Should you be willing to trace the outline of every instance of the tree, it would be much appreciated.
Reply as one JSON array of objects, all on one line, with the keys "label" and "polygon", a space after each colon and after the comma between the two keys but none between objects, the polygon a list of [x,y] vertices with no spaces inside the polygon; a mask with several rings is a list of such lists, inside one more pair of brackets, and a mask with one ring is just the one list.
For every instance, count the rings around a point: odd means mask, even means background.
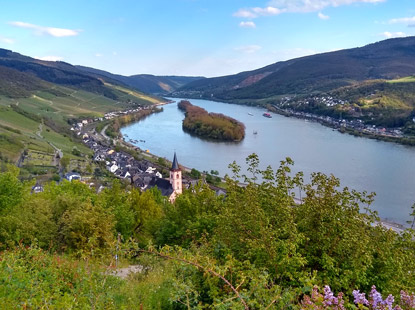
[{"label": "tree", "polygon": [[64,170],[66,171],[68,167],[70,162],[70,158],[66,156],[64,156],[60,159],[60,163]]},{"label": "tree", "polygon": [[190,176],[194,179],[200,180],[199,179],[201,178],[201,174],[200,171],[199,171],[194,168],[193,167],[190,173]]}]

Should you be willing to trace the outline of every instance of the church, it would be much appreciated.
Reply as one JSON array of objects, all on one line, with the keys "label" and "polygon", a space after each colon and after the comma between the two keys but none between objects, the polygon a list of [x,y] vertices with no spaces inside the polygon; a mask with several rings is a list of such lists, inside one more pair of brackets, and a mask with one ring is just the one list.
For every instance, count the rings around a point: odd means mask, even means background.
[{"label": "church", "polygon": [[170,172],[169,178],[162,178],[161,175],[162,174],[145,171],[145,166],[140,173],[133,174],[131,177],[131,182],[134,186],[139,188],[144,191],[152,188],[157,187],[160,191],[163,196],[168,197],[169,201],[173,203],[178,195],[182,193],[183,184],[182,181],[182,172],[178,162],[176,153],[175,152]]},{"label": "church", "polygon": [[182,185],[183,187],[182,180],[182,172],[179,166],[176,154],[176,152],[175,151],[171,169],[170,170],[170,175],[169,180],[172,187],[172,193],[169,198],[169,202],[174,202],[177,196],[181,194],[182,192]]}]

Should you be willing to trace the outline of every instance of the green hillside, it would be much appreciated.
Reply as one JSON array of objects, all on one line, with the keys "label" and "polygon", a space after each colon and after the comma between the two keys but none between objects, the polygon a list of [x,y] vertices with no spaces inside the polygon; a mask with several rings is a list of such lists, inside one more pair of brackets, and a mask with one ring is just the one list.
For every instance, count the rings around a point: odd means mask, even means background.
[{"label": "green hillside", "polygon": [[[8,67],[0,66],[0,162],[8,162],[16,164],[22,164],[29,174],[45,174],[50,176],[58,171],[58,162],[55,157],[58,150],[76,165],[80,163],[90,162],[89,157],[92,153],[70,129],[72,124],[81,120],[102,117],[107,112],[124,110],[136,107],[160,103],[162,99],[133,90],[128,87],[97,80],[106,92],[94,91],[88,91],[81,87],[60,85],[40,78],[32,73],[22,72]],[[27,159],[22,163],[23,153]],[[111,96],[106,95],[111,92]]]},{"label": "green hillside", "polygon": [[362,47],[308,56],[277,63],[256,70],[223,77],[211,78],[196,81],[188,84],[173,93],[178,96],[199,97],[230,101],[249,100],[255,100],[277,96],[307,94],[330,91],[345,86],[372,79],[394,79],[411,75],[415,73],[415,37],[406,37],[386,40]]},{"label": "green hillside", "polygon": [[405,133],[414,134],[412,128],[414,124],[413,119],[415,116],[415,80],[413,76],[409,76],[394,80],[370,80],[355,84],[351,86],[341,87],[330,92],[305,95],[293,96],[289,99],[278,97],[263,100],[263,104],[272,104],[284,109],[290,109],[295,111],[330,116],[336,119],[341,118],[351,120],[358,120],[367,124],[390,128],[399,127],[403,127]]}]

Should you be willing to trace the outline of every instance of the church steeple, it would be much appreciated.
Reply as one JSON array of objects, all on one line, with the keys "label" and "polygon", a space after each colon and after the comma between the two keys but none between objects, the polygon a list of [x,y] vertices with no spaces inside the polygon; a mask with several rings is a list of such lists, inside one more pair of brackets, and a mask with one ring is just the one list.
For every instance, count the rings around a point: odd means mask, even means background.
[{"label": "church steeple", "polygon": [[172,164],[171,170],[178,170],[180,169],[179,166],[177,159],[176,152],[174,152],[174,158]]},{"label": "church steeple", "polygon": [[177,158],[176,153],[175,151],[171,169],[170,170],[170,176],[169,180],[171,184],[173,189],[173,193],[171,197],[170,196],[170,201],[174,201],[176,197],[182,193],[182,174]]}]

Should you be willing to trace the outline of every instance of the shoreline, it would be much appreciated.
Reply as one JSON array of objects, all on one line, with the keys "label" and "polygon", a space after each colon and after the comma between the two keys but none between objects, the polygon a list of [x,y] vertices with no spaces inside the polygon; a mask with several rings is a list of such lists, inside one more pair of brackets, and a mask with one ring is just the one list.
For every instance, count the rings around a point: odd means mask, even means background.
[{"label": "shoreline", "polygon": [[331,128],[338,131],[343,134],[344,133],[352,135],[356,137],[361,137],[379,141],[390,142],[402,145],[409,146],[415,146],[415,137],[411,137],[386,135],[379,134],[365,130],[359,130],[355,128],[351,128],[344,125],[340,125],[337,123],[330,122],[321,118],[325,116],[320,116],[315,114],[305,115],[301,115],[295,112],[287,111],[273,106],[266,108],[270,111],[286,117],[293,117],[299,119],[309,120],[320,124],[326,127]]}]

